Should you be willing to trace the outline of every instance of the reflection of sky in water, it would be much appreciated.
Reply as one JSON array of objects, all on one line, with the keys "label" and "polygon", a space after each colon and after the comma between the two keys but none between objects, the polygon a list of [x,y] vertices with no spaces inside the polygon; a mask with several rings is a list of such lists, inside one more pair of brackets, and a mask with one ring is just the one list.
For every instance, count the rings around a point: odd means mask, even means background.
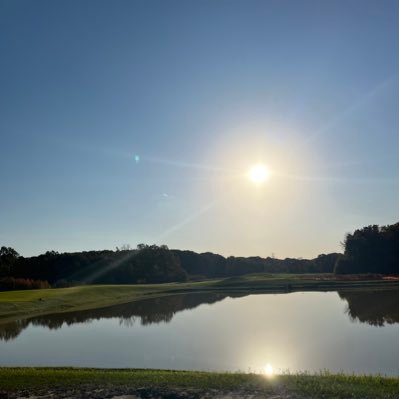
[{"label": "reflection of sky in water", "polygon": [[212,305],[203,304],[191,310],[177,312],[169,323],[164,322],[142,326],[138,318],[134,324],[121,323],[119,318],[102,319],[80,324],[64,325],[60,329],[50,330],[46,327],[29,325],[15,340],[0,341],[0,365],[57,365],[111,367],[138,367],[183,369],[263,371],[266,364],[270,364],[276,372],[287,370],[316,370],[325,369],[361,373],[376,373],[399,374],[399,348],[397,341],[399,334],[399,323],[378,327],[351,320],[345,312],[348,304],[333,293],[299,293],[272,295],[253,295],[235,299],[227,298]]}]

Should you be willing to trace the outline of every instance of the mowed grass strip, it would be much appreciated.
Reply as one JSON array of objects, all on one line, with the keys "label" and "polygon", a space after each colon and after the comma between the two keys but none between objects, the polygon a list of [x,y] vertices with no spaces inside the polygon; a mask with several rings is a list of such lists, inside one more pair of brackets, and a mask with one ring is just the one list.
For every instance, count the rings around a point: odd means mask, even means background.
[{"label": "mowed grass strip", "polygon": [[8,392],[19,390],[52,389],[83,387],[87,389],[109,386],[132,388],[171,389],[169,390],[190,389],[248,392],[253,391],[261,391],[268,394],[291,395],[297,395],[304,398],[367,399],[399,399],[399,377],[367,376],[359,376],[339,374],[321,373],[316,375],[304,374],[287,374],[270,377],[256,374],[183,371],[149,370],[131,369],[88,369],[66,368],[0,368],[0,390]]},{"label": "mowed grass strip", "polygon": [[147,297],[167,294],[168,290],[172,289],[171,285],[90,285],[76,287],[52,289],[0,292],[0,322],[20,318],[38,315],[90,309],[103,307],[128,302]]}]

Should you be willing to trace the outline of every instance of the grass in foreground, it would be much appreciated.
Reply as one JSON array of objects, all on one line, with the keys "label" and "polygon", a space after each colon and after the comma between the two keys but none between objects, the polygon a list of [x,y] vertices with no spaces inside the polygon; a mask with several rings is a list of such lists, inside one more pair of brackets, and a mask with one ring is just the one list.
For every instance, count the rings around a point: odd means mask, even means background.
[{"label": "grass in foreground", "polygon": [[271,377],[266,377],[262,375],[237,373],[220,373],[185,371],[146,370],[132,369],[86,369],[64,368],[0,368],[0,391],[29,390],[33,392],[40,389],[64,389],[79,388],[92,389],[108,386],[129,388],[133,389],[142,388],[160,389],[177,391],[181,390],[194,389],[206,392],[210,390],[247,392],[260,391],[266,394],[277,394],[281,395],[294,394],[304,398],[367,399],[380,399],[399,398],[399,377],[337,375],[326,373],[315,375],[302,374],[294,375],[289,374]]}]

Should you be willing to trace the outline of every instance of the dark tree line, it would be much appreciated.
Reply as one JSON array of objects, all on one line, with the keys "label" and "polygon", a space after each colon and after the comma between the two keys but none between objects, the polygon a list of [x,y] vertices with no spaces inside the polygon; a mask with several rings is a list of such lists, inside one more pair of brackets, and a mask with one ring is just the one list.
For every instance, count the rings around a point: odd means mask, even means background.
[{"label": "dark tree line", "polygon": [[244,274],[265,272],[270,273],[332,273],[338,254],[321,255],[312,260],[263,258],[257,257],[225,257],[211,253],[205,253],[199,254],[191,251],[171,250],[164,246],[139,244],[136,249],[132,249],[124,247],[115,251],[106,250],[102,251],[88,251],[73,253],[61,253],[50,251],[38,256],[26,258],[21,256],[11,248],[2,247],[0,254],[0,290],[40,288],[47,287],[47,283],[55,287],[62,287],[81,284],[119,284],[175,282],[220,277],[239,276]]},{"label": "dark tree line", "polygon": [[172,250],[165,246],[139,244],[135,250],[126,245],[114,251],[109,250],[68,253],[60,253],[53,251],[34,257],[22,257],[12,247],[0,247],[0,290],[43,288],[50,286],[59,287],[82,284],[124,284],[177,282],[210,278],[238,276],[253,273],[324,273],[349,274],[369,273],[378,274],[399,274],[399,223],[381,227],[377,225],[368,226],[346,235],[344,242],[344,254],[323,254],[314,259],[298,259],[288,258],[284,259],[253,257],[226,257],[208,252],[200,254],[192,251]]},{"label": "dark tree line", "polygon": [[344,241],[344,255],[338,259],[335,270],[336,274],[348,274],[369,273],[399,275],[399,223],[385,226],[372,225],[357,230],[352,234],[347,234]]},{"label": "dark tree line", "polygon": [[180,258],[182,266],[187,272],[191,278],[200,277],[208,278],[215,277],[226,277],[237,276],[254,273],[332,273],[339,254],[334,253],[325,255],[323,254],[312,260],[288,258],[284,259],[253,257],[226,257],[211,253],[204,253],[200,254],[190,251],[173,250]]},{"label": "dark tree line", "polygon": [[51,285],[59,287],[80,284],[94,284],[99,283],[106,284],[139,283],[160,283],[172,281],[186,281],[187,275],[181,266],[179,258],[165,246],[151,246],[140,244],[135,250],[99,251],[89,251],[74,253],[60,253],[49,251],[39,256],[27,258],[16,256],[11,267],[2,267],[4,261],[0,255],[0,278],[16,278],[20,279],[47,280]]}]

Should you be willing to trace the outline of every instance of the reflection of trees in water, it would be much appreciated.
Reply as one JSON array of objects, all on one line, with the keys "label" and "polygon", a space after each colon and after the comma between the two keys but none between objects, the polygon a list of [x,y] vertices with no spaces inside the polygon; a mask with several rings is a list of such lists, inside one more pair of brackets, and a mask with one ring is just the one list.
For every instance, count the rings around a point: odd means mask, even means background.
[{"label": "reflection of trees in water", "polygon": [[348,304],[347,307],[346,312],[353,321],[357,320],[363,323],[367,323],[374,326],[382,326],[389,324],[399,323],[399,290],[394,290],[356,291],[339,291],[338,293],[341,299],[346,300]]},{"label": "reflection of trees in water", "polygon": [[[144,326],[153,324],[170,322],[176,313],[185,310],[193,309],[202,304],[213,304],[229,296],[234,297],[243,296],[247,294],[201,293],[203,294],[190,294],[174,295],[150,299],[98,309],[41,316],[35,317],[30,319],[20,320],[0,325],[0,340],[8,341],[14,339],[26,328],[30,325],[37,326],[44,326],[50,329],[59,329],[65,324],[69,326],[78,323],[87,323],[105,318],[119,318],[120,324],[128,327],[132,326],[137,322]],[[383,326],[387,324],[399,323],[399,290],[378,290],[374,291],[338,291],[339,297],[347,302],[346,312],[353,321],[357,320],[375,326]]]},{"label": "reflection of trees in water", "polygon": [[0,339],[6,341],[14,339],[26,328],[30,325],[37,326],[44,326],[50,329],[60,329],[64,323],[69,326],[78,323],[85,323],[106,318],[120,318],[120,325],[133,326],[138,319],[142,325],[146,325],[170,322],[176,313],[185,310],[192,309],[202,304],[212,304],[221,300],[229,296],[233,297],[242,296],[242,294],[202,293],[197,294],[184,294],[167,296],[149,299],[98,309],[87,310],[83,311],[40,316],[23,320],[19,320],[5,324],[0,324]]},{"label": "reflection of trees in water", "polygon": [[3,340],[8,341],[16,338],[21,332],[23,330],[30,324],[29,320],[17,320],[17,321],[4,324],[0,324],[0,339]]}]

